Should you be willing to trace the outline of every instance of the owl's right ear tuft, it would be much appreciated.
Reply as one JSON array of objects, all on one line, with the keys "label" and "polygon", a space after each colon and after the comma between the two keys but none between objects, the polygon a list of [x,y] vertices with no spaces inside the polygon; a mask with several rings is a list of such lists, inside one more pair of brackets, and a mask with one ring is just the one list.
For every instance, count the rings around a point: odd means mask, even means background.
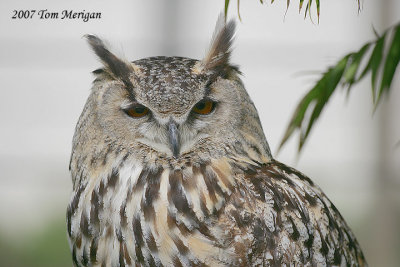
[{"label": "owl's right ear tuft", "polygon": [[85,35],[85,37],[94,52],[98,56],[105,66],[107,71],[116,79],[121,80],[128,88],[133,88],[132,81],[131,83],[130,77],[133,72],[133,69],[129,62],[127,63],[120,59],[109,51],[101,39],[94,35]]}]

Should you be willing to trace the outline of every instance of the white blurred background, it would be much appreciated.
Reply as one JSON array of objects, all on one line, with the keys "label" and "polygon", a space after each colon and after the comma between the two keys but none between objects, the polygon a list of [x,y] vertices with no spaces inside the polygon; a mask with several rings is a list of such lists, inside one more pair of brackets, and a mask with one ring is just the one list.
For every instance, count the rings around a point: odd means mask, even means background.
[{"label": "white blurred background", "polygon": [[[93,78],[90,72],[101,66],[82,37],[86,33],[96,34],[109,41],[113,51],[129,60],[158,55],[176,55],[200,59],[204,54],[212,34],[216,20],[224,5],[224,0],[116,1],[53,1],[47,0],[21,1],[1,0],[0,5],[0,77],[1,81],[0,108],[0,256],[0,266],[71,266],[64,224],[65,211],[72,187],[68,171],[69,156],[74,128],[89,92]],[[325,192],[336,205],[356,235],[371,266],[400,266],[400,147],[394,147],[400,139],[400,74],[398,70],[390,92],[373,116],[370,82],[369,77],[353,89],[348,98],[344,89],[335,93],[315,127],[302,153],[297,156],[297,136],[293,138],[275,158],[295,167],[312,178]],[[271,149],[275,152],[297,103],[318,78],[320,73],[347,53],[357,50],[366,42],[374,39],[373,27],[380,33],[390,26],[400,21],[400,2],[396,0],[363,0],[363,10],[358,14],[357,0],[321,1],[321,15],[319,25],[313,7],[313,21],[298,12],[298,1],[293,1],[286,14],[286,1],[281,0],[261,5],[258,0],[241,1],[240,10],[242,21],[238,23],[233,62],[241,66],[244,82],[259,112]],[[78,20],[11,19],[14,10],[28,10],[33,9],[60,12],[64,9],[102,13],[102,19],[85,22]],[[229,11],[230,17],[237,18],[236,0],[232,0]]]}]

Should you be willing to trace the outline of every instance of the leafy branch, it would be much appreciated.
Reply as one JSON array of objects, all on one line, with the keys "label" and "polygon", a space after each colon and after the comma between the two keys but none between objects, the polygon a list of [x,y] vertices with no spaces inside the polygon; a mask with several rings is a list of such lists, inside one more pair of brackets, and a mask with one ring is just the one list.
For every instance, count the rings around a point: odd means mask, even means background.
[{"label": "leafy branch", "polygon": [[[299,0],[299,13],[302,11],[305,1],[304,18],[306,18],[308,14],[311,19],[311,11],[313,3],[315,2],[316,12],[317,12],[318,20],[319,22],[320,10],[320,0],[314,0],[316,1],[310,0]],[[225,0],[224,10],[225,14],[225,17],[227,17],[228,9],[229,8],[230,0]],[[241,20],[240,11],[240,0],[237,0],[237,8],[238,16],[239,20]],[[287,4],[286,3],[286,7],[288,10],[291,0],[286,0]],[[361,8],[361,5],[360,0],[357,0],[358,6],[359,12]],[[267,2],[266,0],[259,0],[261,4],[263,4]],[[275,0],[271,0],[271,4],[272,4],[276,1]]]},{"label": "leafy branch", "polygon": [[[298,105],[286,130],[279,147],[279,151],[296,130],[300,132],[298,150],[300,152],[306,141],[313,126],[332,95],[338,86],[347,87],[347,92],[349,93],[353,85],[361,80],[369,73],[371,73],[372,95],[372,99],[375,111],[382,98],[384,93],[388,93],[397,67],[400,59],[400,23],[390,28],[381,36],[377,36],[376,40],[368,43],[363,46],[356,52],[351,53],[342,58],[336,65],[330,67],[316,83],[314,87],[305,95]],[[311,10],[314,2],[319,21],[320,9],[320,0],[299,0],[299,13],[301,12],[305,3],[304,13],[304,17],[311,16]],[[225,0],[225,18],[227,16],[230,0]],[[240,0],[237,0],[238,16],[240,20]],[[361,9],[361,1],[357,0],[358,8],[359,12]],[[288,10],[291,0],[286,0]],[[259,0],[262,5],[268,0]],[[276,0],[270,0],[272,4]],[[400,140],[398,144],[400,147]]]},{"label": "leafy branch", "polygon": [[[384,93],[388,93],[397,67],[400,60],[400,23],[389,29],[381,36],[375,40],[364,45],[359,51],[351,53],[342,58],[336,65],[329,68],[322,76],[315,85],[303,98],[298,105],[286,130],[283,138],[280,144],[279,149],[283,146],[296,130],[300,132],[298,149],[300,152],[314,124],[332,95],[339,85],[347,88],[349,93],[353,84],[360,81],[367,73],[371,73],[372,95],[375,110],[381,100]],[[362,69],[363,58],[368,58],[369,54],[369,59],[366,64]]]}]

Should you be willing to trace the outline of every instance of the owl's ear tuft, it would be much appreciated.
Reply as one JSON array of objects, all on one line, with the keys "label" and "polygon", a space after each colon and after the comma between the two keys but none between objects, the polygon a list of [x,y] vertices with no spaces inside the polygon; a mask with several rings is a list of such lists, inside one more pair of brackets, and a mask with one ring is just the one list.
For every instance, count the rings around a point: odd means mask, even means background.
[{"label": "owl's ear tuft", "polygon": [[93,50],[97,56],[98,56],[105,66],[107,71],[116,79],[121,80],[128,88],[133,88],[132,81],[131,83],[130,77],[133,72],[133,68],[130,63],[126,63],[126,62],[120,59],[109,51],[106,47],[102,40],[96,36],[92,35],[84,35]]},{"label": "owl's ear tuft", "polygon": [[223,13],[221,13],[217,21],[215,29],[210,44],[210,46],[205,57],[204,58],[197,67],[197,72],[210,71],[219,73],[221,72],[225,72],[231,69],[237,70],[237,66],[231,66],[229,63],[232,45],[234,38],[236,24],[234,20],[231,20],[228,22],[225,21],[225,17]]}]

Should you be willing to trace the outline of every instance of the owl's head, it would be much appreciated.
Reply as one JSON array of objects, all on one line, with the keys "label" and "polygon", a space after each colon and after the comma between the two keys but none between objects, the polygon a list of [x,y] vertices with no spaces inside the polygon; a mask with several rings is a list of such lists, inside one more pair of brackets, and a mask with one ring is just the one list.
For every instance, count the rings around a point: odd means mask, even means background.
[{"label": "owl's head", "polygon": [[152,57],[130,62],[124,61],[110,52],[99,38],[91,35],[87,36],[89,44],[104,64],[104,68],[95,71],[96,79],[90,96],[78,124],[74,139],[74,147],[81,146],[93,153],[100,142],[104,142],[110,146],[131,151],[144,158],[150,155],[174,161],[190,158],[205,159],[212,157],[216,158],[232,154],[238,155],[249,154],[261,161],[271,157],[256,110],[241,82],[238,69],[229,62],[235,26],[234,20],[226,23],[222,15],[218,20],[208,52],[202,60],[197,60],[180,57]]}]

